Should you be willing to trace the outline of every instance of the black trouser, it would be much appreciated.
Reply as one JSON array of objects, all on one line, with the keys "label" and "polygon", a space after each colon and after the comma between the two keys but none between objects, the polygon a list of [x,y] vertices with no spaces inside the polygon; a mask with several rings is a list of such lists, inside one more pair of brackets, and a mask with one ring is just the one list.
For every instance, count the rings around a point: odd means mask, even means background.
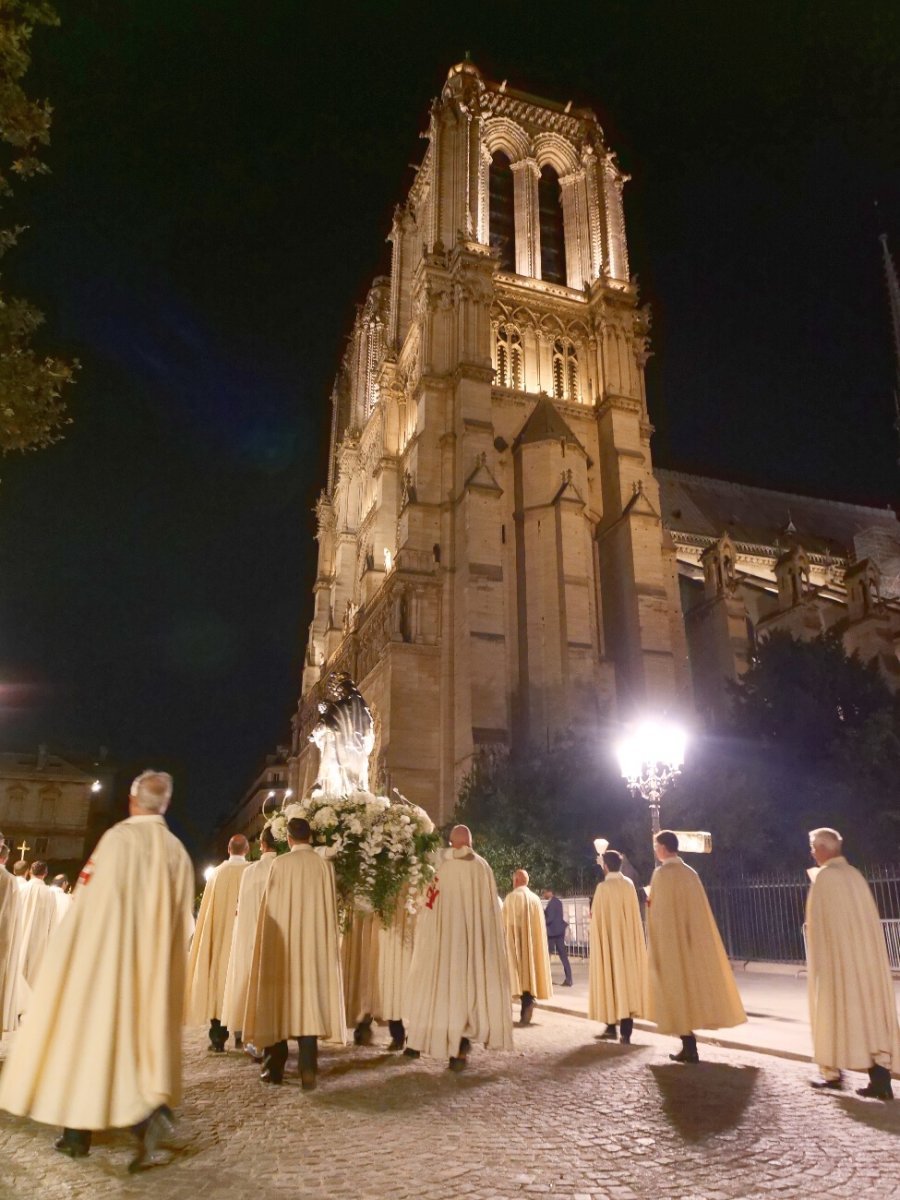
[{"label": "black trouser", "polygon": [[227,1042],[229,1034],[229,1030],[226,1026],[222,1025],[219,1019],[212,1018],[210,1022],[209,1037],[210,1045],[214,1048],[223,1050]]},{"label": "black trouser", "polygon": [[572,972],[568,954],[565,943],[565,935],[548,936],[549,953],[556,953],[559,957],[564,970],[565,980],[568,984],[572,982]]},{"label": "black trouser", "polygon": [[388,1020],[389,1031],[393,1041],[401,1045],[405,1042],[406,1038],[404,1022],[399,1019]]}]

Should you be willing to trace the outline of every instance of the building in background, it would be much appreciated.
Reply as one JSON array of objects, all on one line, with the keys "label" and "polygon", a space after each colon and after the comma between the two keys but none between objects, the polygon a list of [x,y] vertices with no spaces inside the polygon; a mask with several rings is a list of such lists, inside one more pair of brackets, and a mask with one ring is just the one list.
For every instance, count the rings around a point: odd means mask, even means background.
[{"label": "building in background", "polygon": [[110,822],[110,807],[116,772],[103,749],[95,758],[51,753],[46,745],[41,745],[36,752],[0,752],[0,830],[13,849],[9,862],[43,860],[50,864],[51,872],[62,871],[72,877],[82,866],[100,835]]},{"label": "building in background", "polygon": [[691,686],[674,548],[664,529],[652,463],[644,380],[649,318],[630,276],[622,202],[623,176],[594,113],[488,82],[470,61],[454,66],[428,120],[428,146],[409,194],[393,216],[391,276],[375,280],[357,318],[334,389],[329,474],[318,508],[319,564],[299,708],[294,723],[294,787],[305,791],[315,777],[316,755],[307,742],[325,676],[336,667],[350,670],[372,708],[377,728],[375,783],[397,786],[441,821],[450,815],[458,787],[479,748],[544,740],[568,726],[595,728],[610,715],[648,706],[691,707]]},{"label": "building in background", "polygon": [[893,513],[653,469],[644,381],[650,318],[630,274],[622,198],[624,176],[593,112],[492,83],[468,60],[453,67],[429,114],[426,151],[408,195],[394,212],[391,275],[375,279],[358,314],[333,390],[329,473],[317,507],[318,566],[299,706],[294,718],[290,786],[303,795],[315,779],[318,756],[307,740],[330,672],[349,670],[373,710],[377,737],[371,776],[379,791],[396,786],[441,822],[450,816],[460,783],[480,749],[545,741],[562,728],[589,728],[652,708],[714,720],[728,701],[725,682],[746,670],[756,641],[778,627],[806,639],[828,628],[840,631],[847,651],[875,661],[893,687],[900,683],[900,527]]},{"label": "building in background", "polygon": [[290,746],[278,746],[275,752],[266,757],[265,764],[249,788],[217,828],[214,837],[214,844],[209,848],[216,854],[224,854],[230,837],[236,834],[244,834],[251,843],[256,842],[268,816],[281,807],[290,790],[289,777]]}]

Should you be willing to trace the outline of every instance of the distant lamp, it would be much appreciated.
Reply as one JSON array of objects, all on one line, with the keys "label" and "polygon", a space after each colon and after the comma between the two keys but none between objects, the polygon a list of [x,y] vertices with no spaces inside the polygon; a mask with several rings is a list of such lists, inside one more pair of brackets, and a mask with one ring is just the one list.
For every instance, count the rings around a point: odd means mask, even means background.
[{"label": "distant lamp", "polygon": [[293,790],[289,788],[285,791],[284,796],[285,800],[289,800],[293,795]]},{"label": "distant lamp", "polygon": [[207,866],[203,872],[204,881],[208,883],[214,873],[216,868],[213,866]]},{"label": "distant lamp", "polygon": [[102,785],[100,779],[95,779],[90,786],[90,791],[94,794],[99,793],[102,789]]},{"label": "distant lamp", "polygon": [[649,804],[653,837],[660,831],[660,804],[663,793],[682,768],[685,756],[686,734],[682,728],[672,723],[652,719],[648,719],[635,726],[619,743],[618,756],[621,773],[633,795],[639,795]]}]

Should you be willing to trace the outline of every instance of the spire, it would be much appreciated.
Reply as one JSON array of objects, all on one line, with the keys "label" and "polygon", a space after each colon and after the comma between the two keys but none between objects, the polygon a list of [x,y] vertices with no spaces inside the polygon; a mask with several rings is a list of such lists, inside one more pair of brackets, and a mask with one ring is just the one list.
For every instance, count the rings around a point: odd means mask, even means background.
[{"label": "spire", "polygon": [[900,285],[898,281],[896,269],[889,251],[886,233],[882,233],[879,238],[882,246],[885,272],[888,290],[895,355],[895,370],[896,374],[894,392],[894,398],[896,415],[894,426],[900,439]]}]

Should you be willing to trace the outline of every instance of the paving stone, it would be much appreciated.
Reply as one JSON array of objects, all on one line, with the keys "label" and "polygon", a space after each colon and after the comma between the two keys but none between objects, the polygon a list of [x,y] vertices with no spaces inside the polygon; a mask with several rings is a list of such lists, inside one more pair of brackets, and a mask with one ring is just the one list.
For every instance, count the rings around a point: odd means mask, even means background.
[{"label": "paving stone", "polygon": [[208,1056],[202,1031],[188,1031],[185,1038],[185,1097],[178,1120],[183,1147],[168,1165],[131,1178],[125,1171],[133,1149],[128,1132],[112,1131],[98,1137],[89,1159],[70,1162],[51,1149],[56,1131],[0,1113],[0,1198],[34,1195],[44,1200],[144,1200],[151,1192],[167,1200],[391,1200],[524,1200],[529,1196],[576,1200],[752,1200],[779,1197],[900,1197],[896,1170],[900,1106],[866,1102],[850,1094],[822,1096],[807,1087],[811,1069],[801,1063],[708,1046],[698,1067],[669,1064],[670,1041],[644,1033],[630,1048],[586,1042],[590,1030],[580,1018],[544,1012],[507,1056],[474,1050],[465,1074],[452,1075],[443,1063],[390,1057],[379,1047],[322,1051],[319,1089],[303,1094],[295,1074],[279,1089],[259,1083],[258,1071],[243,1055]]}]

